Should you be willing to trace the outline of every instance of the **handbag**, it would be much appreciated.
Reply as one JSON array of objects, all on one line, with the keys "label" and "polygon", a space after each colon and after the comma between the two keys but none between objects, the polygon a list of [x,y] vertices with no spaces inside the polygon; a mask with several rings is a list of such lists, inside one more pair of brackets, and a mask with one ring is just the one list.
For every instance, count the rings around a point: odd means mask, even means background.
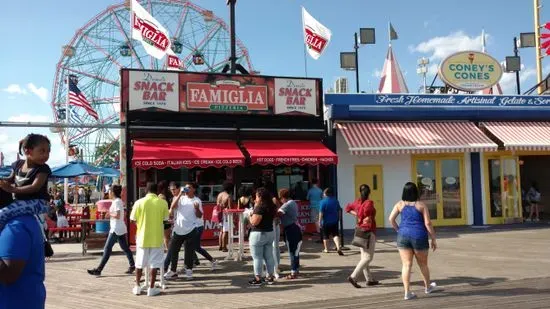
[{"label": "handbag", "polygon": [[221,209],[220,205],[215,205],[213,209],[211,219],[212,222],[217,223],[221,223]]},{"label": "handbag", "polygon": [[36,219],[43,236],[44,244],[44,254],[46,258],[49,258],[53,256],[54,254],[53,248],[47,239],[44,231],[43,226],[41,222],[37,216],[35,216]]},{"label": "handbag", "polygon": [[353,239],[351,243],[354,246],[360,247],[364,249],[369,249],[370,243],[371,232],[362,230],[361,228],[357,227],[356,226]]}]

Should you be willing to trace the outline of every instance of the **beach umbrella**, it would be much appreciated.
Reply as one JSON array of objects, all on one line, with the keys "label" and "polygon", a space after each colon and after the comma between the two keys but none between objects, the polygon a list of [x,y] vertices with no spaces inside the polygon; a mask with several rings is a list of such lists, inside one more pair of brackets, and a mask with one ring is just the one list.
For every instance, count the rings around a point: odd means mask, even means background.
[{"label": "beach umbrella", "polygon": [[103,173],[102,169],[81,161],[73,161],[61,166],[55,167],[52,170],[52,177],[61,178],[70,178],[87,175],[89,176],[94,175],[102,175]]},{"label": "beach umbrella", "polygon": [[117,169],[116,169],[109,167],[98,167],[102,170],[103,174],[101,176],[105,177],[118,178],[120,177],[120,171]]}]

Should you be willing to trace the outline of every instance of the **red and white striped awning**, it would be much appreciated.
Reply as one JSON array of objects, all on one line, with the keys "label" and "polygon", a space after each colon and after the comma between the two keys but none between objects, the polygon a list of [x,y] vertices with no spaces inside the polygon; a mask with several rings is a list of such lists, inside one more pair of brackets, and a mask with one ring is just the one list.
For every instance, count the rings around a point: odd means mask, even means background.
[{"label": "red and white striped awning", "polygon": [[496,151],[498,146],[477,127],[470,122],[348,122],[340,122],[336,124],[348,144],[350,153],[354,155],[371,155],[421,153],[442,153]]},{"label": "red and white striped awning", "polygon": [[480,125],[501,141],[506,150],[517,151],[517,150],[532,151],[550,151],[550,122],[485,122],[480,124]]}]

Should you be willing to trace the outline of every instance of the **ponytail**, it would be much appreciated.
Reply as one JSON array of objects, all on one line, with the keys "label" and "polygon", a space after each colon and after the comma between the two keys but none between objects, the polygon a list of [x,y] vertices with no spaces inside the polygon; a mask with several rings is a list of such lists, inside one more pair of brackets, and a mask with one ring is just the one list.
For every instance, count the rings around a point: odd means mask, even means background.
[{"label": "ponytail", "polygon": [[363,202],[369,199],[369,198],[371,191],[369,186],[365,184],[364,184],[360,186],[360,190],[361,202]]}]

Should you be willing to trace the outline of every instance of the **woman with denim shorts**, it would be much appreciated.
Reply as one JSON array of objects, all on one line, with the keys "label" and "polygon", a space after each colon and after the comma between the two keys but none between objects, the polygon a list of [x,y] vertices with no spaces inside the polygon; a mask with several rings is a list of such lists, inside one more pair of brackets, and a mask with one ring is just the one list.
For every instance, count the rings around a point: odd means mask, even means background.
[{"label": "woman with denim shorts", "polygon": [[[414,256],[421,271],[425,287],[425,293],[428,294],[432,293],[436,287],[435,282],[430,282],[430,274],[428,266],[428,253],[430,248],[429,237],[431,240],[431,248],[435,251],[437,247],[435,232],[431,222],[429,212],[427,206],[423,203],[418,201],[419,197],[419,191],[415,183],[407,182],[404,187],[401,200],[394,207],[389,218],[393,227],[397,232],[397,244],[402,262],[402,277],[405,293],[404,300],[415,299],[416,295],[410,291],[410,273]],[[401,221],[398,226],[396,219],[398,215],[401,215]]]}]

